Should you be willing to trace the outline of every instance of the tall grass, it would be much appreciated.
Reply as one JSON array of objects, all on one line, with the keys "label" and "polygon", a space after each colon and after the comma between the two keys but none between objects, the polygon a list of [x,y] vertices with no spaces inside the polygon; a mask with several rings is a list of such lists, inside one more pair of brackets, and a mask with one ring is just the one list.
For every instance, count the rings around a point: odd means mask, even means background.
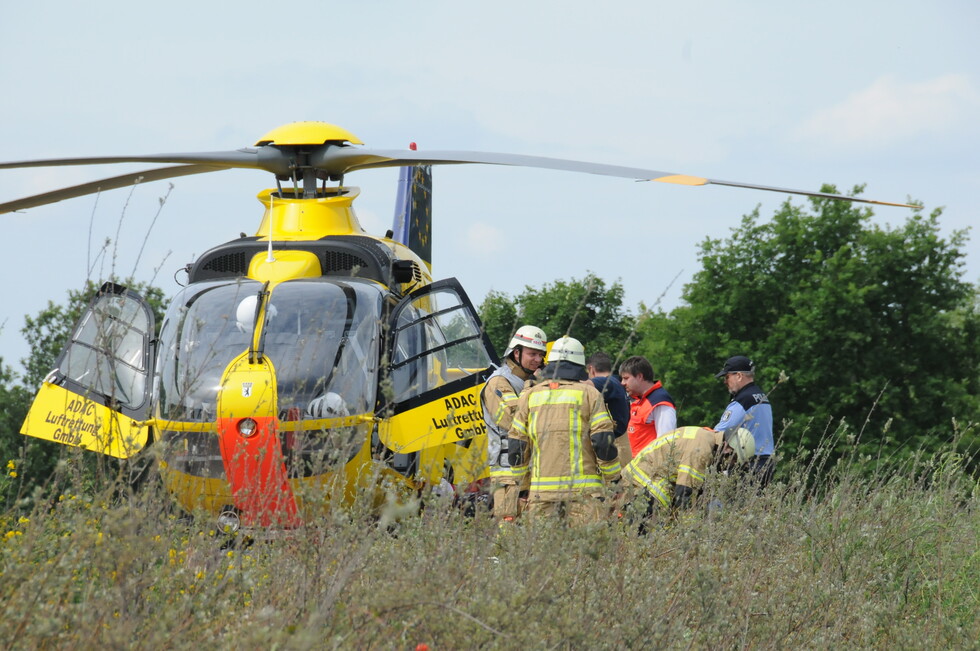
[{"label": "tall grass", "polygon": [[785,460],[765,493],[721,475],[710,476],[703,498],[720,498],[724,507],[666,523],[643,536],[621,522],[575,531],[547,522],[500,528],[482,512],[471,518],[433,497],[422,512],[384,528],[367,508],[337,511],[303,527],[244,547],[226,548],[209,523],[180,516],[153,482],[136,492],[110,474],[81,490],[76,476],[65,467],[48,488],[4,514],[0,536],[0,644],[9,648],[379,648],[383,649],[558,648],[974,648],[980,632],[977,615],[980,568],[978,488],[956,455],[881,462],[870,479],[847,460],[822,468],[820,451],[809,459]]}]

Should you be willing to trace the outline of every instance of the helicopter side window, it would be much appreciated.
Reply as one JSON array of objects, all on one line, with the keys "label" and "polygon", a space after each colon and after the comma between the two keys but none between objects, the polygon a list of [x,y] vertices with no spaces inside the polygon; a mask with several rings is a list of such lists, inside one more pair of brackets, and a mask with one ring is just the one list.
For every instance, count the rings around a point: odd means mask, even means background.
[{"label": "helicopter side window", "polygon": [[403,401],[489,366],[490,359],[482,341],[482,334],[470,311],[451,287],[417,297],[399,314],[395,335],[392,364],[392,377],[396,402]]},{"label": "helicopter side window", "polygon": [[135,408],[143,405],[147,375],[144,353],[148,348],[150,324],[148,318],[137,303],[122,296],[106,296],[86,316],[75,332],[61,362],[61,370],[67,378],[96,393],[111,398],[124,407]]},{"label": "helicopter side window", "polygon": [[[424,351],[425,327],[421,321],[423,316],[415,305],[406,308],[402,313],[399,320],[400,325],[407,323],[397,334],[393,348],[392,365],[393,370],[391,375],[393,395],[392,399],[397,402],[426,391],[429,384],[418,376],[425,374],[428,358],[417,358]],[[420,359],[419,363],[409,364],[405,362],[414,359]]]}]

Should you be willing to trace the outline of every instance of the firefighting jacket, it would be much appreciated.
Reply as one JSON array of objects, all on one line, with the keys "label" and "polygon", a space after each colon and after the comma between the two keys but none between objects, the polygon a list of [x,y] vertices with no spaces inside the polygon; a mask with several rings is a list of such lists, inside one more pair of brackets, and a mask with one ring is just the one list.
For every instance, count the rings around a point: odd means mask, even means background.
[{"label": "firefighting jacket", "polygon": [[703,483],[717,448],[722,444],[724,434],[707,428],[688,426],[659,437],[644,448],[622,471],[622,476],[634,484],[644,489],[664,508],[670,508],[675,486],[685,486],[697,491]]},{"label": "firefighting jacket", "polygon": [[510,434],[512,442],[523,441],[519,460],[511,453],[514,474],[518,476],[530,473],[530,500],[535,501],[559,501],[600,493],[604,482],[619,479],[620,467],[614,441],[614,424],[608,413],[601,395],[591,383],[550,377],[520,395]]},{"label": "firefighting jacket", "polygon": [[485,422],[487,426],[488,456],[489,473],[492,478],[500,479],[513,477],[508,457],[508,433],[517,407],[518,397],[523,389],[524,383],[529,376],[510,358],[490,375],[481,394],[481,401]]}]

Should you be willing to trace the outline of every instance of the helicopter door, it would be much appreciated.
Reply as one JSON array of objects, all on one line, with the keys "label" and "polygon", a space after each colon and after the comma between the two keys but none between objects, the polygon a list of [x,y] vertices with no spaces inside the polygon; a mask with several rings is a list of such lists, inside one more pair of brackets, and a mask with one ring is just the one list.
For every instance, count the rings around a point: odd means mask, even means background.
[{"label": "helicopter door", "polygon": [[486,432],[479,396],[496,356],[474,308],[459,283],[453,278],[430,284],[411,293],[400,302],[392,313],[387,348],[390,384],[385,382],[383,391],[389,410],[379,425],[379,440],[398,456],[449,443],[464,442]]},{"label": "helicopter door", "polygon": [[21,429],[23,434],[75,447],[83,448],[120,458],[128,458],[146,446],[149,429],[139,422],[148,419],[153,359],[152,350],[155,324],[153,313],[146,301],[133,291],[113,283],[105,283],[75,327],[69,342],[59,355],[55,367],[44,380]]}]

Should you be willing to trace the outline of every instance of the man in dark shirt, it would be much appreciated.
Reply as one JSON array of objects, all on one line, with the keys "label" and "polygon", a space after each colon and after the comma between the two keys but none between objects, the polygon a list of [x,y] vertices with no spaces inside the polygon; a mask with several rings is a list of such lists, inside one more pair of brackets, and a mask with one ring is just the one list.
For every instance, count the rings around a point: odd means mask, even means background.
[{"label": "man in dark shirt", "polygon": [[619,455],[620,465],[625,466],[632,458],[631,451],[628,438],[622,438],[626,434],[630,416],[629,400],[624,388],[617,378],[611,374],[612,370],[612,362],[608,354],[601,352],[596,352],[589,357],[586,363],[586,367],[590,380],[602,395],[608,411],[615,424],[614,434]]}]

